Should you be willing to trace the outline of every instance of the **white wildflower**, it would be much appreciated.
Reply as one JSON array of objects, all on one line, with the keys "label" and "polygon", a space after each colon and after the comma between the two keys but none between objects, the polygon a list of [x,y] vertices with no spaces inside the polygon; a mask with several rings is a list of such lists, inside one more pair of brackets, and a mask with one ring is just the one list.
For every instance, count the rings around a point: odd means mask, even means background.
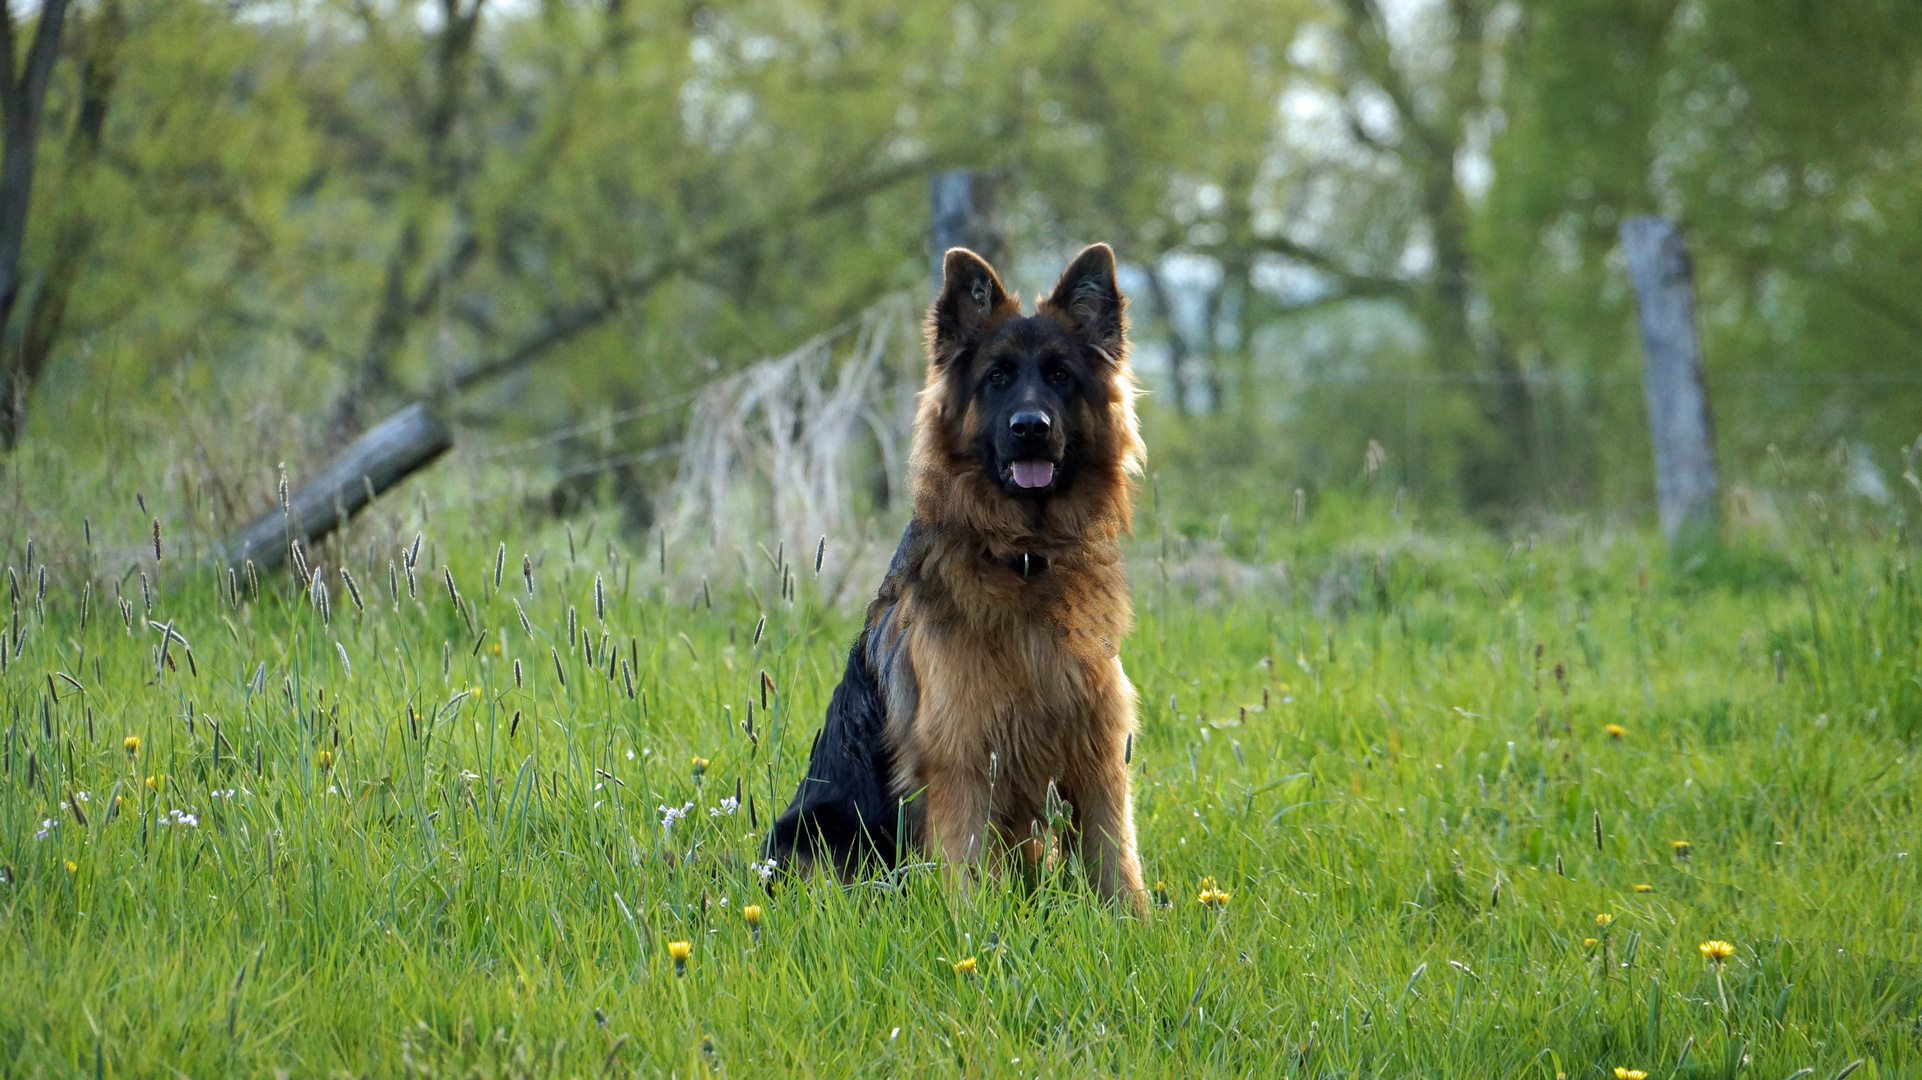
[{"label": "white wildflower", "polygon": [[34,836],[34,840],[43,840],[49,837],[52,833],[59,825],[59,820],[53,818],[43,819],[41,828]]},{"label": "white wildflower", "polygon": [[763,883],[769,882],[777,870],[777,859],[770,857],[764,861],[750,862],[749,868],[754,871]]},{"label": "white wildflower", "polygon": [[663,830],[670,829],[687,815],[694,808],[695,804],[691,799],[679,808],[659,804],[658,808],[662,813],[662,826]]},{"label": "white wildflower", "polygon": [[724,815],[732,815],[736,813],[739,807],[739,799],[729,796],[721,799],[716,807],[710,808],[709,812],[710,818],[717,818]]}]

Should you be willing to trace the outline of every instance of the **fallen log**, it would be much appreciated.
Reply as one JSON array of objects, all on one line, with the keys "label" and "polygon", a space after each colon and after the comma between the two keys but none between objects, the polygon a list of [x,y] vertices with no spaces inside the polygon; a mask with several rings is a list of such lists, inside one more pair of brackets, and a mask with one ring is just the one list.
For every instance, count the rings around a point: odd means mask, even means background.
[{"label": "fallen log", "polygon": [[375,497],[436,459],[454,444],[450,428],[423,403],[418,402],[385,419],[357,438],[315,478],[290,495],[284,508],[276,507],[254,521],[222,547],[225,563],[237,569],[251,561],[259,572],[274,568],[287,558],[293,539],[309,545],[340,528]]}]

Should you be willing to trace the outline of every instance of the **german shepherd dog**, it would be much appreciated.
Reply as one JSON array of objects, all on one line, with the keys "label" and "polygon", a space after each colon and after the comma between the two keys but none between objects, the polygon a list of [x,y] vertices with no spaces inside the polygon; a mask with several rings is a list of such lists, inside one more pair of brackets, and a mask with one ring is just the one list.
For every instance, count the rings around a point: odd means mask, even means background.
[{"label": "german shepherd dog", "polygon": [[1128,764],[1137,700],[1117,653],[1133,617],[1118,539],[1131,530],[1132,502],[1143,457],[1113,252],[1099,243],[1082,250],[1030,316],[982,258],[961,247],[945,253],[942,287],[927,316],[928,366],[912,440],[913,512],[830,703],[798,791],[767,837],[765,854],[789,870],[826,862],[845,880],[894,865],[908,851],[940,852],[952,883],[964,888],[986,862],[1019,853],[1031,868],[1048,858],[1046,837],[1056,831],[1102,896],[1144,910]]}]

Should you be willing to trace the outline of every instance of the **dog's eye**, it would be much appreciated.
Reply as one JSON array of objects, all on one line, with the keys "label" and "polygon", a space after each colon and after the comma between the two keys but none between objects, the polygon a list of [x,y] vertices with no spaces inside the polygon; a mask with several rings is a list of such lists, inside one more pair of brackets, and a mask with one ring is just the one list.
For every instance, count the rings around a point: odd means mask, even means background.
[{"label": "dog's eye", "polygon": [[1071,374],[1064,368],[1057,368],[1049,375],[1049,381],[1056,385],[1064,385],[1070,382],[1072,378]]},{"label": "dog's eye", "polygon": [[1009,380],[1008,372],[1004,369],[998,367],[991,370],[987,377],[990,384],[998,387],[1006,385]]}]

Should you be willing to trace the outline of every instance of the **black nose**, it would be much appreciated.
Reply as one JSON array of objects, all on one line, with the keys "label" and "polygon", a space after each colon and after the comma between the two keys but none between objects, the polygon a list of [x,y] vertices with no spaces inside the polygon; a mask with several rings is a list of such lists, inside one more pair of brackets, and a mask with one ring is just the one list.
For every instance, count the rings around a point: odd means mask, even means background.
[{"label": "black nose", "polygon": [[1010,425],[1012,433],[1017,437],[1025,438],[1046,436],[1051,430],[1051,421],[1045,413],[1037,411],[1025,411],[1017,413],[1011,418]]}]

